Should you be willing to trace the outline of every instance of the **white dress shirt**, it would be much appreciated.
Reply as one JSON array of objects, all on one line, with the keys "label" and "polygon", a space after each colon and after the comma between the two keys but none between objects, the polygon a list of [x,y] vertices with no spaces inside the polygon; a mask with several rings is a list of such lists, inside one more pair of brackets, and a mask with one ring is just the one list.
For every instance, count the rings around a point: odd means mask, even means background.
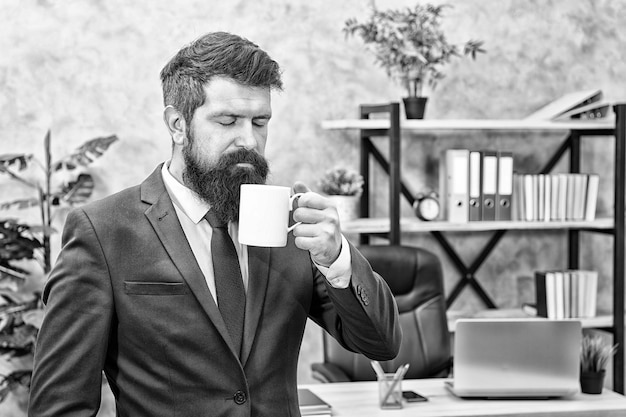
[{"label": "white dress shirt", "polygon": [[[194,255],[205,278],[209,289],[217,305],[214,271],[211,252],[211,245],[212,229],[208,222],[203,220],[210,207],[206,202],[202,201],[196,193],[185,186],[172,176],[168,169],[170,160],[163,164],[162,175],[166,189],[173,203],[177,216]],[[338,258],[329,268],[314,263],[334,288],[347,288],[350,282],[351,272],[351,256],[346,238],[342,235],[342,248]],[[247,292],[249,278],[248,267],[248,253],[247,246],[238,242],[238,223],[229,222],[228,231],[237,252],[245,288]]]}]

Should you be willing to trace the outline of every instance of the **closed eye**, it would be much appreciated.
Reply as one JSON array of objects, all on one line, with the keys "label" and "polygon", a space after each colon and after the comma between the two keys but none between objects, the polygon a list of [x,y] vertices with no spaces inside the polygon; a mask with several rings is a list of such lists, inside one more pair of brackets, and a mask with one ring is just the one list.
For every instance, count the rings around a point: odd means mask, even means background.
[{"label": "closed eye", "polygon": [[228,126],[233,125],[236,121],[237,120],[236,117],[227,116],[223,116],[218,118],[217,117],[216,122],[219,124],[223,126]]},{"label": "closed eye", "polygon": [[[222,115],[214,119],[216,123],[220,124],[222,126],[231,126],[237,123],[239,116],[232,115]],[[270,117],[263,116],[263,117],[252,118],[252,124],[257,127],[264,127],[269,123]]]},{"label": "closed eye", "polygon": [[253,122],[254,125],[259,127],[263,127],[267,125],[269,121],[269,118],[263,118],[261,119],[254,119]]}]

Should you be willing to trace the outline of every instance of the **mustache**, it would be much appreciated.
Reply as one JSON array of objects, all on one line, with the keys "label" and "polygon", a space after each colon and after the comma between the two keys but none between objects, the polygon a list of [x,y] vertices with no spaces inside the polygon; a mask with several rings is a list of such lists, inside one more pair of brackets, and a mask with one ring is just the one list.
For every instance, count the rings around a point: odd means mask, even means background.
[{"label": "mustache", "polygon": [[224,171],[229,170],[232,174],[236,174],[236,170],[241,169],[245,170],[247,168],[238,166],[240,164],[250,164],[260,175],[267,175],[269,168],[266,159],[255,151],[244,149],[238,149],[238,150],[222,155],[215,166],[211,171]]}]

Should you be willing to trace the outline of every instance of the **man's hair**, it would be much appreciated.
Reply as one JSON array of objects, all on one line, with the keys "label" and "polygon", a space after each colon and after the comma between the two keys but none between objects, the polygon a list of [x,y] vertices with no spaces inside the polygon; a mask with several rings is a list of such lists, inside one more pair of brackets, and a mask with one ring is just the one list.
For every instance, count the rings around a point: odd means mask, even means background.
[{"label": "man's hair", "polygon": [[203,87],[215,76],[227,77],[243,85],[254,87],[265,87],[282,89],[281,71],[278,64],[262,49],[248,40],[234,34],[223,32],[212,32],[199,38],[183,48],[172,58],[162,70],[160,75],[162,84],[164,103],[165,107],[170,105],[181,112],[188,126],[191,122],[194,113],[197,108],[204,104],[206,97]]}]

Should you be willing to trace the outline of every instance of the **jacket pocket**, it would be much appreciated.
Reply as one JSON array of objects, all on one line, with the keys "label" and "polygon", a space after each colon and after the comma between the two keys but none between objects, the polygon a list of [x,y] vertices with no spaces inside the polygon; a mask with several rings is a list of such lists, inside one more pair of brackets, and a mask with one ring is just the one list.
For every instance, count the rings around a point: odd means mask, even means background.
[{"label": "jacket pocket", "polygon": [[150,282],[124,281],[124,293],[132,295],[165,295],[163,296],[172,295],[181,295],[190,293],[187,284],[180,282]]}]

